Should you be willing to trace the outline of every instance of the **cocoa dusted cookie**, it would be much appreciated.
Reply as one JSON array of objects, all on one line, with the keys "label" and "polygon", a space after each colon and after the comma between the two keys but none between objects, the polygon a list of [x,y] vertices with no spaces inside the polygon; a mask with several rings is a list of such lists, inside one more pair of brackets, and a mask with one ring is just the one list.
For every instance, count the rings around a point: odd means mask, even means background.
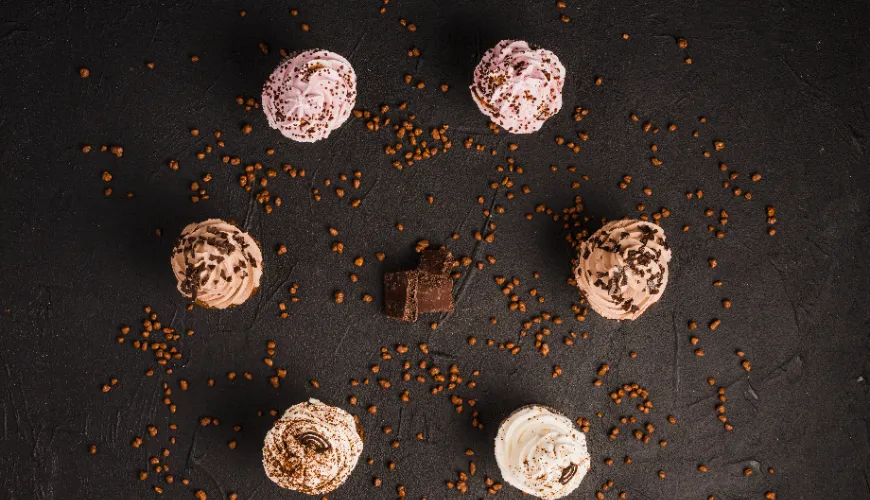
[{"label": "cocoa dusted cookie", "polygon": [[325,404],[314,398],[290,407],[266,435],[263,451],[263,463],[267,476],[280,487],[290,489],[311,495],[320,495],[333,491],[344,483],[353,471],[363,450],[363,442],[352,415],[342,409]]},{"label": "cocoa dusted cookie", "polygon": [[546,500],[559,499],[572,493],[580,484],[591,468],[591,458],[587,447],[586,436],[576,428],[573,421],[557,411],[545,406],[532,404],[517,409],[500,424],[495,442],[494,454],[500,471],[505,481],[527,494]]}]

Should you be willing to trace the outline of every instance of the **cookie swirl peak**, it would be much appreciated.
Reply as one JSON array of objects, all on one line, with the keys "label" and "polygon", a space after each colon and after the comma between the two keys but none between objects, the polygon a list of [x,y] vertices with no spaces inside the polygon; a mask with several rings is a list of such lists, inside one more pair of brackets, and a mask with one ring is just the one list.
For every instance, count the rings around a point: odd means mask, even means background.
[{"label": "cookie swirl peak", "polygon": [[185,227],[175,245],[171,259],[172,268],[177,280],[178,290],[185,296],[206,307],[222,309],[241,304],[253,295],[259,287],[263,271],[263,261],[261,249],[252,236],[230,223],[220,219],[209,219],[202,222],[191,224]]},{"label": "cookie swirl peak", "polygon": [[528,405],[518,409],[501,423],[495,442],[495,457],[504,480],[513,486],[527,493],[543,499],[557,499],[566,496],[577,488],[590,468],[590,456],[587,447],[585,435],[577,429],[572,421],[561,413],[541,405]]},{"label": "cookie swirl peak", "polygon": [[320,495],[334,490],[343,484],[353,471],[362,452],[363,443],[353,417],[342,409],[327,405],[314,398],[289,408],[266,435],[263,451],[263,464],[268,477],[279,486],[311,495]]},{"label": "cookie swirl peak", "polygon": [[486,52],[474,71],[473,82],[470,87],[471,93],[481,112],[490,117],[492,121],[511,133],[522,134],[538,131],[546,120],[560,111],[562,104],[562,92],[566,70],[555,54],[548,50],[530,47],[526,41],[504,40]]},{"label": "cookie swirl peak", "polygon": [[621,320],[634,320],[661,298],[669,279],[669,264],[672,255],[662,228],[654,223],[637,220],[619,220],[609,222],[585,241],[580,242],[574,268],[576,285],[582,292],[593,309],[606,318]]},{"label": "cookie swirl peak", "polygon": [[350,63],[341,55],[325,50],[316,49],[293,53],[283,60],[265,83],[262,94],[262,106],[270,126],[292,140],[303,142],[314,142],[325,138],[344,123],[350,115],[356,102],[356,75]]}]

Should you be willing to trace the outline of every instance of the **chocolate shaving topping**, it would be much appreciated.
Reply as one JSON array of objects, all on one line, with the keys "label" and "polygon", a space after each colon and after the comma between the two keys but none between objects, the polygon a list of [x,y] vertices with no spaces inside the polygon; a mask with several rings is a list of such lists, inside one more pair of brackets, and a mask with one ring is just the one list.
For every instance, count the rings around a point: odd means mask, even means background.
[{"label": "chocolate shaving topping", "polygon": [[306,446],[312,449],[317,453],[324,453],[330,450],[331,446],[324,436],[312,431],[308,431],[296,436],[297,441]]},{"label": "chocolate shaving topping", "polygon": [[563,470],[559,482],[562,484],[566,484],[574,477],[578,470],[578,465],[572,463]]}]

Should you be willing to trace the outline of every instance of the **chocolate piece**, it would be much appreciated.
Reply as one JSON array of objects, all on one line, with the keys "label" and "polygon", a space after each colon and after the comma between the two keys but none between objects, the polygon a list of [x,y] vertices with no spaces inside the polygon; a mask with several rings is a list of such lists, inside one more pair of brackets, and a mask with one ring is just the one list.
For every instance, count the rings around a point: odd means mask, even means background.
[{"label": "chocolate piece", "polygon": [[421,252],[418,270],[435,275],[445,274],[449,274],[452,270],[454,263],[454,259],[451,252],[442,248],[427,248]]},{"label": "chocolate piece", "polygon": [[424,272],[420,272],[418,278],[418,290],[417,294],[418,310],[421,313],[436,312],[452,312],[454,309],[454,304],[452,292],[453,288],[453,281],[448,274],[432,274]]},{"label": "chocolate piece", "polygon": [[418,314],[418,288],[419,280],[417,271],[401,271],[385,274],[384,281],[384,296],[386,313],[388,317],[402,321],[412,322],[417,320]]},{"label": "chocolate piece", "polygon": [[448,250],[441,248],[427,248],[420,253],[419,267],[415,270],[403,271],[386,274],[384,278],[385,292],[385,307],[387,316],[394,319],[411,322],[416,321],[419,313],[452,312],[454,308],[453,291],[453,281],[449,274],[454,266],[454,258]]}]

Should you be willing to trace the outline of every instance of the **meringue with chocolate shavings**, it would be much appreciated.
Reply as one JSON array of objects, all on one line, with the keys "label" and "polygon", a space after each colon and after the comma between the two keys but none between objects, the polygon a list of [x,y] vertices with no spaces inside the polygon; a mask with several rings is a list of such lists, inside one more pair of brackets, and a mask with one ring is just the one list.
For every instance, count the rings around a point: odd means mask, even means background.
[{"label": "meringue with chocolate shavings", "polygon": [[667,285],[669,276],[669,264],[672,255],[662,228],[655,224],[638,220],[620,220],[610,222],[578,245],[578,254],[574,264],[575,281],[591,307],[605,318],[620,320],[634,320],[660,299]]},{"label": "meringue with chocolate shavings", "polygon": [[263,259],[261,249],[252,236],[230,223],[220,219],[209,219],[202,222],[191,224],[185,227],[175,245],[171,259],[172,268],[178,282],[177,286],[182,295],[207,308],[223,309],[243,303],[258,290],[263,272]]}]

